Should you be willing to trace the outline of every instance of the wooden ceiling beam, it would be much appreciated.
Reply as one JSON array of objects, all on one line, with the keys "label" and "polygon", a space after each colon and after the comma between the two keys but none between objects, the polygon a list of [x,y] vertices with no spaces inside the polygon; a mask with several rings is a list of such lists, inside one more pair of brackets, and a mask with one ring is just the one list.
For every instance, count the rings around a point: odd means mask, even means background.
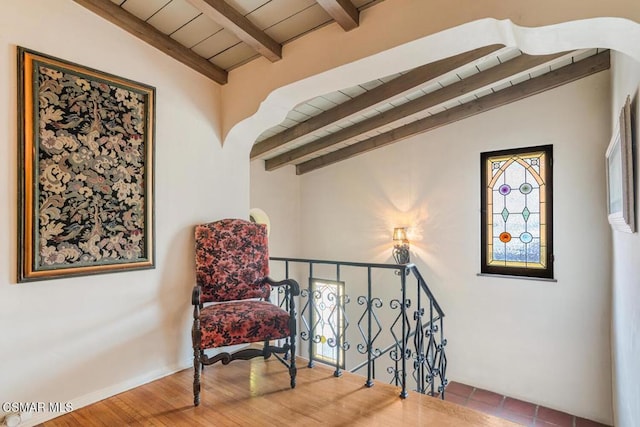
[{"label": "wooden ceiling beam", "polygon": [[317,3],[342,27],[344,31],[349,31],[358,27],[359,25],[359,10],[352,4],[351,0],[316,0]]},{"label": "wooden ceiling beam", "polygon": [[235,35],[261,55],[273,62],[280,60],[282,57],[282,45],[277,42],[256,26],[243,15],[228,4],[223,0],[187,0],[191,5]]},{"label": "wooden ceiling beam", "polygon": [[560,53],[551,55],[537,56],[521,55],[513,59],[471,76],[433,92],[389,110],[383,113],[362,121],[297,148],[274,157],[265,161],[265,169],[270,171],[289,164],[295,163],[308,156],[354,137],[371,131],[444,103],[450,100],[475,91],[552,60],[567,53]]},{"label": "wooden ceiling beam", "polygon": [[151,25],[133,15],[109,0],[73,0],[77,3],[101,17],[109,21],[187,66],[220,84],[225,84],[227,81],[227,72],[221,68],[206,60],[168,36],[164,34]]},{"label": "wooden ceiling beam", "polygon": [[604,52],[521,83],[437,114],[417,121],[327,154],[311,159],[296,166],[296,173],[300,175],[387,145],[423,132],[455,122],[546,91],[608,69],[610,65],[610,55],[608,50]]},{"label": "wooden ceiling beam", "polygon": [[357,113],[365,109],[370,108],[384,101],[420,86],[427,82],[468,63],[479,59],[500,49],[504,45],[492,45],[470,51],[418,67],[406,73],[400,78],[396,78],[369,91],[305,121],[284,131],[255,144],[252,149],[250,156],[252,160],[268,154],[285,145],[313,132],[321,129]]}]

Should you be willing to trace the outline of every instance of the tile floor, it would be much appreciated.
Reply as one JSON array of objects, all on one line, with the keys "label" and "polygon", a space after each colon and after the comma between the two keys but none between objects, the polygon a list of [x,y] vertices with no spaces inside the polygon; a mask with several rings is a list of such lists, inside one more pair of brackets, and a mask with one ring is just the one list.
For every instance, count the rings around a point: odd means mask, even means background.
[{"label": "tile floor", "polygon": [[604,427],[606,425],[524,401],[519,400],[475,387],[451,381],[446,388],[445,400],[518,423],[525,426],[532,427]]}]

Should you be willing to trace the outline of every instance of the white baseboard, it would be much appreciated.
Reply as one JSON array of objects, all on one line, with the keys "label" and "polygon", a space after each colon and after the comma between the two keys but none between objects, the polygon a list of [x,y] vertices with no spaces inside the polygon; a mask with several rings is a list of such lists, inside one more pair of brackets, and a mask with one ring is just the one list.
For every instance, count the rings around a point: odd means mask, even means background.
[{"label": "white baseboard", "polygon": [[[148,373],[102,389],[83,395],[71,400],[73,411],[123,392],[140,386],[191,367],[194,359],[190,358],[180,362]],[[31,427],[62,415],[64,415],[59,413],[44,412],[35,414],[29,419],[19,424],[19,427]]]}]

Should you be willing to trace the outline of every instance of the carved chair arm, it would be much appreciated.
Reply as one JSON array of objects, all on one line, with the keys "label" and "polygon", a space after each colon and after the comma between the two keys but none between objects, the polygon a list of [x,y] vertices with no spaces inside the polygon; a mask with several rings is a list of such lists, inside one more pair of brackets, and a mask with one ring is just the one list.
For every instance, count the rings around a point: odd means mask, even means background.
[{"label": "carved chair arm", "polygon": [[290,290],[291,296],[300,296],[300,289],[299,285],[296,280],[291,279],[287,279],[279,281],[275,281],[269,277],[265,277],[265,282],[274,287],[284,286],[288,286]]},{"label": "carved chair arm", "polygon": [[201,288],[199,285],[195,285],[193,289],[192,294],[192,305],[196,306],[200,306],[201,304],[200,302]]}]

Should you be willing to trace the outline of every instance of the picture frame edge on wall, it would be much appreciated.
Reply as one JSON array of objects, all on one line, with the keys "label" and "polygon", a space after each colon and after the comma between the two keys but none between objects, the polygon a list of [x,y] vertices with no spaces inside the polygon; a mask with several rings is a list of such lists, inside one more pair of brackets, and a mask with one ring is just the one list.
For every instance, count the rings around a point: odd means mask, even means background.
[{"label": "picture frame edge on wall", "polygon": [[611,139],[606,151],[605,158],[607,187],[607,206],[608,220],[613,230],[628,233],[636,233],[635,185],[634,150],[633,125],[631,110],[632,98],[628,95],[621,111]]},{"label": "picture frame edge on wall", "polygon": [[[17,221],[18,225],[17,242],[17,282],[21,283],[61,278],[155,268],[155,107],[156,91],[155,87],[32,50],[21,46],[16,46],[17,70],[17,127],[18,131],[17,170]],[[39,115],[36,93],[38,78],[34,69],[34,60],[77,73],[82,78],[94,78],[96,82],[139,93],[144,100],[142,119],[144,121],[140,153],[142,158],[142,182],[139,186],[141,190],[143,227],[137,232],[142,231],[142,256],[132,259],[111,259],[97,263],[85,262],[77,264],[69,263],[40,269],[35,263],[40,245],[39,238],[39,230],[36,230],[38,198],[40,191],[38,187],[38,160],[39,136],[35,130],[39,124]]]}]

